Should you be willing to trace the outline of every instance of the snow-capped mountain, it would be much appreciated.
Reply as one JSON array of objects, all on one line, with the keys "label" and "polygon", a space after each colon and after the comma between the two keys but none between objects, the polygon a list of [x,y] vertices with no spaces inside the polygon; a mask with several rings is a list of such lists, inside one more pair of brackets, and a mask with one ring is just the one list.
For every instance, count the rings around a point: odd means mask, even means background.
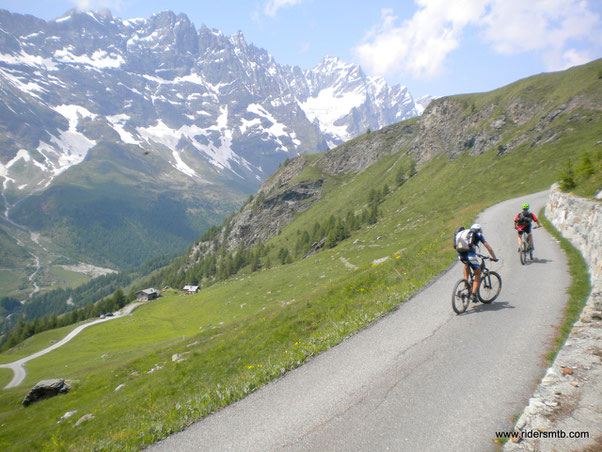
[{"label": "snow-capped mountain", "polygon": [[410,118],[418,114],[416,107],[406,87],[397,85],[390,88],[382,78],[367,77],[358,65],[345,63],[336,58],[326,58],[318,66],[304,73],[307,83],[304,90],[296,90],[296,96],[307,117],[319,127],[321,132],[327,139],[331,147],[355,137],[369,130],[377,130],[384,126]]},{"label": "snow-capped mountain", "polygon": [[[159,154],[171,167],[187,177],[203,181],[206,165],[219,173],[228,172],[248,181],[259,181],[268,176],[285,157],[305,152],[322,151],[363,133],[417,115],[418,109],[404,86],[389,87],[384,80],[365,76],[359,67],[330,57],[311,70],[303,72],[298,67],[279,66],[266,51],[247,44],[242,33],[229,37],[203,26],[198,31],[185,15],[164,12],[147,19],[125,21],[112,17],[109,12],[77,12],[73,10],[63,17],[47,22],[28,16],[0,11],[0,127],[8,142],[0,152],[0,174],[4,179],[3,187],[14,196],[47,187],[58,174],[83,161],[89,151],[101,140],[111,139]],[[26,171],[26,180],[19,176]]]},{"label": "snow-capped mountain", "polygon": [[[322,151],[371,130],[417,115],[419,110],[404,86],[389,87],[382,79],[367,77],[359,67],[330,57],[311,70],[279,65],[268,52],[245,42],[242,32],[229,37],[205,26],[197,29],[185,15],[165,11],[147,19],[123,20],[112,16],[110,12],[72,11],[50,22],[0,9],[0,210],[7,222],[21,224],[51,239],[53,245],[90,255],[93,247],[97,262],[107,265],[138,259],[135,250],[127,252],[122,243],[143,243],[155,252],[166,251],[169,237],[181,245],[197,237],[200,229],[222,217],[258,187],[287,157]],[[108,232],[118,226],[132,233],[118,240]],[[113,253],[107,242],[115,238]],[[89,234],[96,234],[97,242],[90,240]],[[125,255],[121,260],[113,258],[118,253]],[[136,222],[128,219],[136,211]]]}]

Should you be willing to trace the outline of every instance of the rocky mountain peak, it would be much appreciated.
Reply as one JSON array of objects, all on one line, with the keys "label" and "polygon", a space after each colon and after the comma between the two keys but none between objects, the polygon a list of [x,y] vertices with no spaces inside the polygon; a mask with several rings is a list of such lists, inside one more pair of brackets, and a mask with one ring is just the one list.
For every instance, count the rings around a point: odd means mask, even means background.
[{"label": "rocky mountain peak", "polygon": [[[367,77],[358,65],[346,63],[335,57],[327,57],[311,71],[279,65],[268,52],[247,43],[241,31],[227,38],[222,32],[203,25],[197,30],[186,15],[165,10],[148,18],[124,21],[105,11],[82,11],[74,9],[57,19],[49,22],[0,10],[0,90],[5,94],[0,101],[0,131],[6,144],[0,157],[0,173],[6,175],[4,184],[17,198],[51,184],[55,176],[82,162],[91,148],[107,139],[137,147],[141,152],[150,152],[184,177],[207,182],[207,166],[220,177],[241,181],[244,186],[256,187],[287,157],[325,150],[365,132],[417,114],[411,97],[405,89],[389,88],[383,80]],[[26,106],[17,108],[20,99],[27,99]],[[30,183],[31,172],[36,173],[35,184]],[[16,172],[23,164],[31,169]]]}]

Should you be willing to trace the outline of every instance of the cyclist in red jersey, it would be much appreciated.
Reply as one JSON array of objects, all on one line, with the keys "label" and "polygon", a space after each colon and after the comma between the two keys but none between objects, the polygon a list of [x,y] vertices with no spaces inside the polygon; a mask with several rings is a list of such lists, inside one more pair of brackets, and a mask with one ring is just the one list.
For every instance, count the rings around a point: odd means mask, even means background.
[{"label": "cyclist in red jersey", "polygon": [[518,232],[518,240],[519,252],[521,243],[520,233],[523,231],[527,232],[528,241],[530,248],[534,250],[532,235],[531,230],[532,222],[535,221],[540,228],[541,225],[538,219],[534,214],[529,211],[529,204],[525,202],[522,206],[522,211],[518,213],[514,220],[514,227]]}]

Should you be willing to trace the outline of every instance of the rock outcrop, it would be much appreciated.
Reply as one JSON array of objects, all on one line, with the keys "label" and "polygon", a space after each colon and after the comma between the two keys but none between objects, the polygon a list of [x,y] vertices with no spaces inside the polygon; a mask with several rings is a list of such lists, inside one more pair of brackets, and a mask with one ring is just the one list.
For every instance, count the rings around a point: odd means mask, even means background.
[{"label": "rock outcrop", "polygon": [[62,379],[49,379],[47,380],[43,380],[37,383],[31,390],[22,403],[26,407],[36,402],[53,397],[57,395],[67,393],[72,387]]},{"label": "rock outcrop", "polygon": [[[494,96],[496,92],[488,93],[489,102],[485,102],[473,96],[457,96],[438,99],[431,102],[420,118],[418,133],[412,144],[410,151],[418,162],[425,162],[441,154],[448,154],[452,160],[467,152],[473,157],[497,147],[497,154],[502,155],[512,151],[522,145],[536,146],[555,141],[563,135],[563,128],[556,127],[564,115],[573,114],[579,110],[586,112],[602,112],[602,107],[591,99],[597,96],[587,97],[579,94],[560,104],[550,97],[535,93],[543,90],[542,86],[533,84],[522,89],[514,89],[504,96]],[[582,115],[578,114],[573,118],[580,120]],[[480,101],[480,107],[475,103]]]}]

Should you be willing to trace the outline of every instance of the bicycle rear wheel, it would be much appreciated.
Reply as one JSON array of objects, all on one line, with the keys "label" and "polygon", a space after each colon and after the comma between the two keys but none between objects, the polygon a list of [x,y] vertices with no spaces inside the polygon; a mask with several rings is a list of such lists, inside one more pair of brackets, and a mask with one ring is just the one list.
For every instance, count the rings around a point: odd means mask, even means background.
[{"label": "bicycle rear wheel", "polygon": [[452,307],[455,313],[458,314],[464,313],[468,306],[470,301],[470,297],[471,289],[469,282],[465,279],[460,279],[456,284],[453,291],[452,296]]},{"label": "bicycle rear wheel", "polygon": [[498,296],[501,291],[502,281],[500,275],[493,271],[490,271],[484,276],[482,278],[478,288],[478,294],[479,298],[484,304],[488,304],[494,301]]}]

